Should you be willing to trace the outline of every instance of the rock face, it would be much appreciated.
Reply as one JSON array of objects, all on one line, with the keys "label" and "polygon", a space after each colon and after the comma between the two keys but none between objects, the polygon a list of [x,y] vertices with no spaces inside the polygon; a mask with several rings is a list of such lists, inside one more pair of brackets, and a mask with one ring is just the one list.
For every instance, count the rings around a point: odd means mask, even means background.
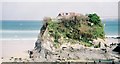
[{"label": "rock face", "polygon": [[117,47],[114,49],[112,50],[119,53],[120,55],[120,42]]},{"label": "rock face", "polygon": [[[104,60],[113,59],[111,55],[107,52],[104,52],[107,50],[104,47],[105,44],[103,38],[104,40],[104,35],[103,26],[100,19],[98,18],[100,17],[95,14],[90,14],[85,16],[77,13],[61,13],[63,14],[59,14],[57,18],[55,19],[48,18],[48,17],[44,19],[45,22],[42,27],[38,36],[38,38],[36,42],[35,43],[35,47],[33,51],[33,55],[34,61],[42,61],[40,62],[47,61],[52,61],[50,62],[59,61],[80,61],[89,60],[89,61],[102,59]],[[103,50],[104,49],[106,50]]]}]

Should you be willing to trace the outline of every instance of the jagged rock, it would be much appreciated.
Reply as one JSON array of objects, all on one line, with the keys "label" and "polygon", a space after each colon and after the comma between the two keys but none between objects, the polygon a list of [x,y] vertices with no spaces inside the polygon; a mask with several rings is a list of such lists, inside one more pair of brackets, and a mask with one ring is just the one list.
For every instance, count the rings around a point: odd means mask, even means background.
[{"label": "jagged rock", "polygon": [[[69,16],[67,14],[67,17],[65,16],[60,17],[62,15],[59,15],[59,20],[58,18],[57,20],[58,16],[56,19],[47,18],[49,17],[44,18],[45,22],[42,27],[38,36],[38,38],[36,42],[35,43],[35,47],[33,51],[33,55],[34,61],[52,61],[50,62],[59,61],[76,60],[89,60],[102,59],[106,59],[111,58],[110,54],[107,52],[104,54],[100,54],[104,52],[101,49],[106,48],[104,44],[105,44],[104,40],[101,38],[104,38],[104,32],[102,28],[103,28],[101,23],[100,21],[100,25],[98,24],[97,28],[93,26],[97,23],[94,23],[93,25],[93,21],[89,22],[88,16],[81,15],[75,14],[73,14]],[[97,29],[100,29],[101,30],[101,34],[100,31],[97,35],[99,36],[96,36],[90,32],[94,32],[94,30],[96,34],[97,33]],[[99,49],[95,48],[92,47],[96,45],[101,45],[97,47]],[[92,23],[92,28],[91,25],[89,27],[89,23]],[[95,14],[94,14],[92,15],[97,15]],[[93,40],[97,39],[96,40],[96,41]],[[92,17],[91,15],[90,17]],[[99,48],[102,48],[100,49]]]},{"label": "jagged rock", "polygon": [[113,51],[118,52],[120,55],[120,45],[117,46],[117,47],[113,49]]},{"label": "jagged rock", "polygon": [[35,48],[34,49],[39,51],[40,53],[41,49],[41,41],[38,39],[35,43]]}]

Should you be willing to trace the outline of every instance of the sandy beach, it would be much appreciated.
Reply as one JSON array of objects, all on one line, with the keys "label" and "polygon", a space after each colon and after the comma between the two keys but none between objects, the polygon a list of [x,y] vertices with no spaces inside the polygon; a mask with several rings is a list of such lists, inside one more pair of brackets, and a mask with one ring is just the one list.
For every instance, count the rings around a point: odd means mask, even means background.
[{"label": "sandy beach", "polygon": [[[0,58],[2,57],[2,40],[0,40]],[[1,64],[2,60],[2,59],[0,59],[0,62]]]},{"label": "sandy beach", "polygon": [[[2,42],[2,55],[1,59],[2,57],[2,62],[8,62],[12,60],[10,58],[12,57],[17,58],[21,58],[25,59],[26,58],[27,60],[28,56],[27,50],[28,52],[28,50],[32,50],[34,47],[34,46],[36,39],[23,39],[25,40],[21,39],[19,39],[15,40],[17,39],[12,40],[8,39],[10,40],[5,39],[7,40],[1,40]],[[106,42],[110,44],[113,43],[118,43],[118,39],[108,38],[107,37]],[[0,45],[0,47],[1,47],[1,46]]]},{"label": "sandy beach", "polygon": [[115,43],[119,43],[119,39],[112,38],[110,37],[111,38],[106,38],[106,43],[109,44]]},{"label": "sandy beach", "polygon": [[19,39],[15,40],[16,39],[12,40],[2,40],[2,57],[3,57],[2,61],[5,62],[9,62],[11,57],[18,58],[28,58],[28,53],[27,52],[28,50],[32,50],[34,48],[34,44],[36,40],[34,39],[25,39],[23,40]]}]

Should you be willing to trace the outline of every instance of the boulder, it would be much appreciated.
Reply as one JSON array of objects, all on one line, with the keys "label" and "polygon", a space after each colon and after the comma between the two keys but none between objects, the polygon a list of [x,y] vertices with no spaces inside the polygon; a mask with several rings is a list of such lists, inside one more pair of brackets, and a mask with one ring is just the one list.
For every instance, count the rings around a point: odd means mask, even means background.
[{"label": "boulder", "polygon": [[113,51],[118,52],[120,55],[120,45],[117,45],[119,46],[115,46],[117,47],[113,49]]}]

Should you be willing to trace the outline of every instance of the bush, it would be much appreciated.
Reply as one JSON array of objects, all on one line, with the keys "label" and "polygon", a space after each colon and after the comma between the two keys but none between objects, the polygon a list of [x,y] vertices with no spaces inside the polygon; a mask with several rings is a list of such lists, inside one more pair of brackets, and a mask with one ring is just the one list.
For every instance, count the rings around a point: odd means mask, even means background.
[{"label": "bush", "polygon": [[95,13],[94,14],[90,14],[88,15],[89,19],[89,21],[95,24],[95,25],[100,23],[101,21],[99,16]]},{"label": "bush", "polygon": [[[84,21],[80,19],[82,18],[78,17],[77,17],[76,21],[74,20],[69,19],[67,20],[63,19],[65,20],[61,20],[61,22],[56,22],[52,21],[48,22],[48,27],[47,25],[49,32],[49,34],[53,36],[54,38],[54,43],[56,43],[55,45],[59,44],[58,39],[62,37],[65,39],[67,38],[70,39],[75,40],[81,42],[85,43],[83,44],[87,46],[91,46],[94,45],[89,42],[90,41],[94,40],[92,39],[100,38],[104,38],[105,34],[104,33],[104,27],[98,15],[97,17],[97,14],[89,14],[88,17],[89,17],[89,21],[85,21],[84,19]],[[89,26],[87,22],[90,22],[95,24],[93,26]],[[86,20],[88,20],[87,18]]]}]

